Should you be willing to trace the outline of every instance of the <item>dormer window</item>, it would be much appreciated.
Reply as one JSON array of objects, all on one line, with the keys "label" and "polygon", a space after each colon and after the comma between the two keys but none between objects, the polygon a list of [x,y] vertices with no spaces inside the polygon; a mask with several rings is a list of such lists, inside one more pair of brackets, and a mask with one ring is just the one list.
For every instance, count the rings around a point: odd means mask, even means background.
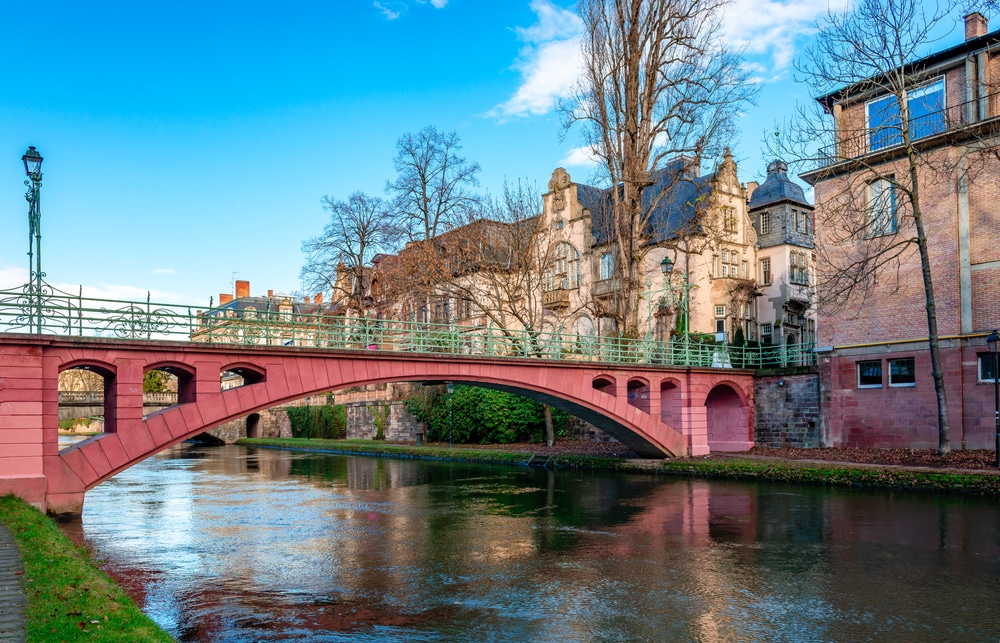
[{"label": "dormer window", "polygon": [[[911,141],[943,132],[945,128],[944,94],[945,88],[943,77],[907,92],[908,120]],[[867,103],[866,110],[869,150],[872,152],[902,144],[901,111],[895,95],[888,95]]]}]

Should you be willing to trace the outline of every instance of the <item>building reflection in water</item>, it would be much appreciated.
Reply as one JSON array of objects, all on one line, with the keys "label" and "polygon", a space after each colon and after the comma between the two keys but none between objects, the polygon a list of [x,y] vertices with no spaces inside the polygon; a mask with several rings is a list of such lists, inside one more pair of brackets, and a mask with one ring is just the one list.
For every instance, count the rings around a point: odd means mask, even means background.
[{"label": "building reflection in water", "polygon": [[232,447],[208,448],[183,445],[125,472],[89,493],[82,524],[83,536],[143,603],[146,610],[180,640],[235,641],[344,636],[344,640],[673,640],[730,641],[891,639],[910,632],[933,633],[929,640],[975,640],[1000,628],[997,504],[979,500],[668,479],[663,478],[306,454]]}]

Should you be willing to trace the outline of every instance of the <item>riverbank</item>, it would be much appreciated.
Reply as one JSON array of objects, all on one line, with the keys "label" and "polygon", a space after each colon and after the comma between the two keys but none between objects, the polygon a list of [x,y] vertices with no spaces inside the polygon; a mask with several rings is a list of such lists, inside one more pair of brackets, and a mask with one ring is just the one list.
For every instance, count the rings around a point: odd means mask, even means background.
[{"label": "riverbank", "polygon": [[[888,464],[783,457],[769,454],[717,454],[701,458],[679,458],[664,460],[641,460],[627,455],[607,455],[607,448],[625,451],[623,447],[601,447],[602,452],[594,453],[592,447],[583,442],[578,452],[565,445],[559,449],[536,445],[492,446],[484,448],[467,445],[452,447],[437,444],[422,446],[384,443],[370,440],[319,440],[257,438],[238,440],[241,445],[347,454],[501,464],[546,466],[554,468],[601,470],[733,480],[794,483],[853,488],[877,488],[982,495],[1000,495],[1000,472],[994,470]],[[815,455],[832,455],[826,450],[816,450]]]},{"label": "riverbank", "polygon": [[27,599],[26,622],[27,643],[58,641],[83,640],[105,643],[131,643],[135,641],[172,643],[173,639],[142,612],[117,584],[100,570],[85,551],[70,542],[51,519],[18,498],[8,495],[0,498],[0,521],[9,531],[19,548],[24,569],[22,580]]}]

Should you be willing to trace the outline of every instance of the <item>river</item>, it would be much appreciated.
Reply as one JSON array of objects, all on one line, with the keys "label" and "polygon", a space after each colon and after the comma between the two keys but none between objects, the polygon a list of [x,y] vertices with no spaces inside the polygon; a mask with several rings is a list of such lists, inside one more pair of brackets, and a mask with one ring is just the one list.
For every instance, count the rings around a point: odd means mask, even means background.
[{"label": "river", "polygon": [[1000,505],[993,499],[719,482],[630,475],[343,456],[238,447],[208,447],[182,444],[144,461],[88,492],[82,518],[63,526],[72,537],[86,542],[148,614],[180,641],[242,642],[255,641],[990,641],[1000,641]]}]

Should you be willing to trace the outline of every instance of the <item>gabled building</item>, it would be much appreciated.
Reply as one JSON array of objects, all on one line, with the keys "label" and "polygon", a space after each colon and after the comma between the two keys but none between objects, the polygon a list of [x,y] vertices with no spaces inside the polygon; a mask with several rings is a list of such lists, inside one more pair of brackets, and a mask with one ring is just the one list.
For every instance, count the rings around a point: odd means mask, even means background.
[{"label": "gabled building", "polygon": [[[994,364],[983,340],[1000,322],[1000,160],[995,152],[1000,146],[1000,31],[988,32],[986,19],[976,12],[965,17],[965,41],[906,64],[894,78],[906,80],[905,110],[885,78],[874,78],[817,98],[832,120],[835,140],[818,167],[801,176],[815,187],[817,253],[826,264],[864,261],[872,252],[914,236],[911,206],[900,187],[912,180],[902,135],[905,123],[921,161],[915,173],[921,183],[921,206],[929,249],[952,447],[991,448],[994,441]],[[900,252],[881,279],[835,307],[824,307],[817,324],[823,404],[823,444],[831,446],[857,446],[931,448],[938,445],[937,406],[931,368],[922,269],[915,247]]]}]

